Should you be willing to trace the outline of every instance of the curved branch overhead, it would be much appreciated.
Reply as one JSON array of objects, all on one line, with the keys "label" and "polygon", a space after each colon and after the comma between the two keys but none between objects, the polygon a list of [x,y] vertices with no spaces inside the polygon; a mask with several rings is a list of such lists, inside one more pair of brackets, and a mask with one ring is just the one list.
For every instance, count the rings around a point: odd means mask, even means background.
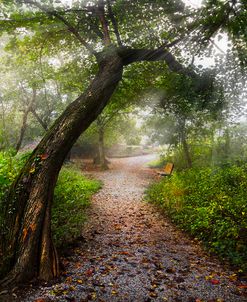
[{"label": "curved branch overhead", "polygon": [[176,72],[182,74],[195,78],[197,75],[191,68],[187,68],[182,65],[175,57],[171,52],[162,48],[152,49],[138,49],[124,48],[120,48],[118,52],[121,57],[122,57],[124,65],[128,65],[135,62],[146,61],[164,61],[172,72]]}]

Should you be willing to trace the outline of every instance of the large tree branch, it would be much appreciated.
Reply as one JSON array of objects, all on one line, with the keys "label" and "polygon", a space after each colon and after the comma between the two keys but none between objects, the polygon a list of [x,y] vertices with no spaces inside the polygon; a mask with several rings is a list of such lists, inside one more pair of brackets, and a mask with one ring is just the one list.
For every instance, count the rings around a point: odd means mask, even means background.
[{"label": "large tree branch", "polygon": [[52,16],[59,20],[66,25],[67,28],[69,32],[73,34],[77,39],[90,53],[94,54],[94,51],[90,44],[86,42],[87,41],[83,38],[82,37],[73,25],[61,15],[57,12],[53,11],[51,11],[46,7],[35,1],[29,0],[18,0],[17,2],[23,3],[26,4],[30,4],[38,8],[42,11],[46,13],[47,15]]},{"label": "large tree branch", "polygon": [[147,61],[165,61],[171,71],[186,75],[187,75],[194,78],[198,76],[197,75],[191,68],[184,67],[180,62],[176,60],[175,56],[170,52],[162,47],[157,49],[152,50],[148,49],[133,49],[125,47],[121,47],[118,52],[123,61],[123,65],[128,65],[134,62]]}]

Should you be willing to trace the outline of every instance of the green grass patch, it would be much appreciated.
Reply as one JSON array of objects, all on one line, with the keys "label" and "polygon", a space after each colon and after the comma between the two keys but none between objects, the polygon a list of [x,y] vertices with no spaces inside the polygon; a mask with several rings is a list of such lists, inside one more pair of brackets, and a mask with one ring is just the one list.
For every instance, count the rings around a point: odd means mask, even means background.
[{"label": "green grass patch", "polygon": [[153,168],[163,168],[167,162],[164,158],[160,157],[161,158],[153,160],[149,162],[148,163],[148,167]]},{"label": "green grass patch", "polygon": [[[90,203],[91,196],[100,189],[101,185],[99,181],[87,179],[81,172],[79,169],[72,165],[65,165],[60,172],[57,183],[55,188],[53,205],[52,210],[52,230],[54,241],[57,246],[65,245],[80,235],[84,223],[86,219],[85,210],[89,205]],[[30,154],[20,154],[15,156],[10,152],[0,152],[0,207],[3,203],[5,197],[12,182],[18,174]],[[0,211],[0,224],[3,218]]]},{"label": "green grass patch", "polygon": [[221,257],[228,260],[234,265],[241,269],[246,271],[247,267],[246,261],[247,255],[247,165],[241,167],[235,166],[214,169],[210,168],[196,169],[173,173],[171,177],[162,179],[161,182],[152,184],[147,191],[147,199],[161,206],[171,219],[183,229],[187,231],[194,236],[201,240],[210,251],[216,253]]}]

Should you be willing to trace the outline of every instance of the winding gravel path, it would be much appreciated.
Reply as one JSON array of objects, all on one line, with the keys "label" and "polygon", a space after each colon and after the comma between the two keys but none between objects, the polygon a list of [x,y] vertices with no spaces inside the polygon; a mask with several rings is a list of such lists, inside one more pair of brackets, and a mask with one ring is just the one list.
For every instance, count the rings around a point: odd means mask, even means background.
[{"label": "winding gravel path", "polygon": [[247,301],[245,289],[246,284],[236,279],[235,275],[220,264],[217,260],[207,255],[201,247],[164,218],[154,206],[142,201],[145,189],[154,177],[154,172],[143,165],[152,159],[151,155],[131,158],[112,160],[111,170],[101,172],[89,172],[92,176],[103,181],[104,185],[102,190],[94,196],[92,206],[89,211],[89,220],[83,232],[81,243],[74,249],[72,254],[63,259],[65,270],[62,279],[56,284],[29,289],[27,295],[18,301],[57,301],[62,302],[69,301],[80,302],[87,301],[112,302],[117,301],[146,302],[150,301],[193,302],[207,301],[214,302],[234,302]]}]

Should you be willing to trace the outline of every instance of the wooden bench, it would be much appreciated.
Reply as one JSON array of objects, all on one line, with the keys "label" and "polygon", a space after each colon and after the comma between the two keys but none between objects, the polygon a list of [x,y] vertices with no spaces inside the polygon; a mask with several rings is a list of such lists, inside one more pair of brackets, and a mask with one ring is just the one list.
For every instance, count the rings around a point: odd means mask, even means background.
[{"label": "wooden bench", "polygon": [[172,163],[167,163],[165,166],[163,171],[157,171],[157,173],[161,176],[170,176],[172,173],[174,166],[174,164]]}]

